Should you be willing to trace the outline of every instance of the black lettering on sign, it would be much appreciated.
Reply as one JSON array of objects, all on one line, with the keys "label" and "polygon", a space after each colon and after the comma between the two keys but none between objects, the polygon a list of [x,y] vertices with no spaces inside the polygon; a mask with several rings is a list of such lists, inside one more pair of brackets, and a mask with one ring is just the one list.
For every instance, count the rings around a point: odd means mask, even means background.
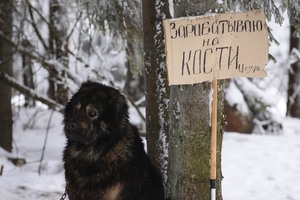
[{"label": "black lettering on sign", "polygon": [[191,53],[193,52],[189,51],[188,54],[188,58],[186,61],[186,53],[184,50],[183,54],[182,63],[182,76],[184,76],[184,70],[186,67],[188,75],[190,75],[189,63],[191,58]]},{"label": "black lettering on sign", "polygon": [[170,23],[171,29],[171,39],[176,39],[177,37],[176,24],[177,23],[172,22],[174,23]]},{"label": "black lettering on sign", "polygon": [[248,74],[255,73],[261,71],[261,70],[260,66],[248,66],[244,64],[239,64],[237,69],[238,69],[239,72]]},{"label": "black lettering on sign", "polygon": [[[260,20],[242,20],[238,19],[240,20],[221,20],[217,22],[210,23],[208,20],[201,23],[191,24],[181,25],[177,25],[176,22],[171,22],[170,25],[171,34],[171,39],[181,38],[196,37],[212,34],[215,35],[219,35],[228,33],[241,32],[253,32],[262,31],[263,29],[263,22]],[[204,42],[208,42],[210,41],[206,41]]]},{"label": "black lettering on sign", "polygon": [[208,71],[206,71],[207,68],[206,67],[207,53],[209,50],[211,54],[213,51],[210,47],[209,49],[206,49],[204,54],[203,67],[203,72],[207,74],[211,73],[212,72],[212,68]]},{"label": "black lettering on sign", "polygon": [[230,46],[223,46],[225,47],[207,48],[184,51],[182,52],[181,73],[182,76],[188,76],[192,74],[200,74],[202,73],[207,74],[212,73],[213,67],[208,65],[208,61],[211,61],[212,59],[216,59],[219,70],[226,70],[235,69],[240,71],[247,72],[253,70],[253,69],[239,64],[239,46],[234,47]]},{"label": "black lettering on sign", "polygon": [[193,74],[200,74],[201,72],[201,63],[202,59],[201,54],[201,49],[197,49],[194,53],[193,66]]},{"label": "black lettering on sign", "polygon": [[217,53],[219,50],[219,68],[221,71],[222,67],[222,60],[224,60],[223,55],[223,51],[225,48],[228,52],[228,47],[218,47],[220,48],[216,48]]},{"label": "black lettering on sign", "polygon": [[[229,48],[228,64],[228,68],[229,70],[231,65],[235,60],[235,68],[237,68],[238,64],[239,50],[239,46],[237,46],[236,49],[236,51],[234,52],[232,47]],[[232,56],[233,53],[233,58]]]}]

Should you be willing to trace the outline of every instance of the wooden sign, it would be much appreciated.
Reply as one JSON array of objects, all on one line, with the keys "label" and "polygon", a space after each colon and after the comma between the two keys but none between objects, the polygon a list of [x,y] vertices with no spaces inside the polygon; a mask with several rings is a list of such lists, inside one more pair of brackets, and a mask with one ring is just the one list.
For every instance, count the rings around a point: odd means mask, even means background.
[{"label": "wooden sign", "polygon": [[268,61],[268,35],[267,26],[264,14],[262,10],[256,10],[244,13],[234,13],[218,14],[207,17],[191,17],[172,19],[167,19],[163,21],[164,26],[169,85],[192,84],[215,79],[223,79],[235,77],[261,77],[266,76],[265,66]]}]

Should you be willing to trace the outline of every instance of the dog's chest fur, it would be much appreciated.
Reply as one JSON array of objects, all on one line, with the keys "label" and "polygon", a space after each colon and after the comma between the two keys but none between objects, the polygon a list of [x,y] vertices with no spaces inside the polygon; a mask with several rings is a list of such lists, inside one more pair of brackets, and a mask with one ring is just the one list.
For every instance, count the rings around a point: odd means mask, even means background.
[{"label": "dog's chest fur", "polygon": [[118,200],[120,196],[122,190],[122,186],[119,182],[119,184],[117,184],[113,186],[112,186],[105,191],[103,196],[104,198],[102,199],[107,200]]}]

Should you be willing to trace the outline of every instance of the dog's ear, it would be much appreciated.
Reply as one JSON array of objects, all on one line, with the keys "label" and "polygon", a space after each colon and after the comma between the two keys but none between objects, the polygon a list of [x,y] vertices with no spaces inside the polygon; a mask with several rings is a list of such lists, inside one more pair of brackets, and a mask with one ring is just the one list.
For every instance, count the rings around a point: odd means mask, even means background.
[{"label": "dog's ear", "polygon": [[72,112],[73,108],[72,110],[72,106],[70,100],[66,105],[65,107],[64,114],[66,116],[70,116]]},{"label": "dog's ear", "polygon": [[128,117],[129,119],[128,112],[128,107],[126,99],[124,95],[122,94],[117,90],[111,90],[110,92],[110,96],[111,104],[116,108],[117,116],[119,121],[120,129],[122,130],[126,129],[126,128],[128,124]]},{"label": "dog's ear", "polygon": [[117,112],[125,112],[123,111],[127,112],[128,108],[125,96],[122,94],[117,90],[113,89],[114,90],[111,90],[109,95],[110,99],[110,103],[113,105],[117,108]]}]

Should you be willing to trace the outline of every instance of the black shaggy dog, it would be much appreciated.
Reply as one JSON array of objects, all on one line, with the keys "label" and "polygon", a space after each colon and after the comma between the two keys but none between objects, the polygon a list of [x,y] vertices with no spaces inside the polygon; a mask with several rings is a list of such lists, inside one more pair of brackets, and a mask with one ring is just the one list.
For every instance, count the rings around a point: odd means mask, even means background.
[{"label": "black shaggy dog", "polygon": [[128,122],[128,107],[124,96],[116,89],[94,82],[89,81],[82,84],[81,88],[72,98],[65,108],[64,125],[64,132],[67,139],[67,143],[64,152],[63,158],[65,170],[66,186],[67,191],[70,200],[164,200],[164,194],[160,175],[151,163],[146,155],[143,145],[136,128]]}]

